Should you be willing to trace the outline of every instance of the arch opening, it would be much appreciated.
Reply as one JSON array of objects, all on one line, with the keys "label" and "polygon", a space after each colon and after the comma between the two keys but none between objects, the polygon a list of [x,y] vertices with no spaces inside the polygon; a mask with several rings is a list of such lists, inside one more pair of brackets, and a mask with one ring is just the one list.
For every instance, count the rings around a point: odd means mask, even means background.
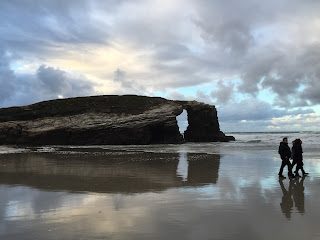
[{"label": "arch opening", "polygon": [[188,117],[187,110],[184,109],[182,113],[176,117],[177,122],[179,129],[179,131],[183,137],[184,139],[184,133],[187,128],[189,124],[188,121]]}]

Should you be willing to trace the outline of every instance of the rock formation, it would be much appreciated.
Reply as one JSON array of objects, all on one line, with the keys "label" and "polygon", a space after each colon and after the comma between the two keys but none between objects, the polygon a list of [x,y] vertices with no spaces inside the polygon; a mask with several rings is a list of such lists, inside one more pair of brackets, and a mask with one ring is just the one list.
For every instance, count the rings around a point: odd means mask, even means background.
[{"label": "rock formation", "polygon": [[[0,109],[0,144],[50,145],[71,145],[128,144],[151,144],[193,142],[230,141],[235,138],[226,136],[220,131],[219,124],[215,107],[210,105],[193,101],[173,101],[162,98],[130,95],[119,96],[111,95],[103,96],[81,97],[47,101],[21,107],[13,107]],[[183,137],[180,133],[177,123],[176,116],[182,113],[183,109],[187,109],[189,125]]]}]

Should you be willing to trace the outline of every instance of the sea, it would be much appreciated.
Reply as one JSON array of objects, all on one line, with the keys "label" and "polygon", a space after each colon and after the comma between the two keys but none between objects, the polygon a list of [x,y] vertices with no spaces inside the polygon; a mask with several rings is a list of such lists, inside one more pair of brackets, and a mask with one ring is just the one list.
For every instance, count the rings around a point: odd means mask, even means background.
[{"label": "sea", "polygon": [[[238,133],[226,133],[235,137],[237,141],[224,143],[195,143],[155,145],[85,146],[0,146],[0,239],[169,239],[320,239],[318,220],[320,216],[320,143],[320,132],[280,132]],[[294,179],[278,179],[278,173],[281,163],[278,152],[278,146],[284,137],[288,138],[290,147],[292,141],[298,138],[303,141],[304,168],[310,175]]]}]

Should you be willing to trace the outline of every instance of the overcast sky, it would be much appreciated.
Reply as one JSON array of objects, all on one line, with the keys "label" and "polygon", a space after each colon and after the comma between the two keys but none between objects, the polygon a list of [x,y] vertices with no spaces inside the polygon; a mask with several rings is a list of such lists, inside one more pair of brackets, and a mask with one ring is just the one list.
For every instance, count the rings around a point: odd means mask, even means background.
[{"label": "overcast sky", "polygon": [[302,131],[309,130],[320,131],[320,0],[271,0],[267,1],[255,0],[129,0],[109,0],[101,1],[79,0],[0,0],[0,107],[6,107],[29,104],[43,100],[79,96],[107,94],[134,94],[165,97],[171,99],[196,100],[216,105],[222,131]]}]

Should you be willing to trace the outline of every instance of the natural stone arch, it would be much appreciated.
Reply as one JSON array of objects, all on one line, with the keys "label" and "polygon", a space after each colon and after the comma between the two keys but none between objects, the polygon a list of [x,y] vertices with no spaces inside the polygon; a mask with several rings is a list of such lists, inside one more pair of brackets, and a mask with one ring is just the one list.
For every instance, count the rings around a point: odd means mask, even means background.
[{"label": "natural stone arch", "polygon": [[[216,109],[214,106],[194,101],[174,101],[161,98],[130,95],[120,96],[107,95],[103,96],[83,97],[46,101],[27,106],[0,109],[0,144],[13,144],[46,145],[51,144],[64,145],[135,144],[162,144],[167,143],[198,142],[227,141],[234,140],[234,137],[226,137],[220,130]],[[180,133],[176,117],[183,112],[183,108],[187,110],[189,124],[185,132],[185,141]]]}]

